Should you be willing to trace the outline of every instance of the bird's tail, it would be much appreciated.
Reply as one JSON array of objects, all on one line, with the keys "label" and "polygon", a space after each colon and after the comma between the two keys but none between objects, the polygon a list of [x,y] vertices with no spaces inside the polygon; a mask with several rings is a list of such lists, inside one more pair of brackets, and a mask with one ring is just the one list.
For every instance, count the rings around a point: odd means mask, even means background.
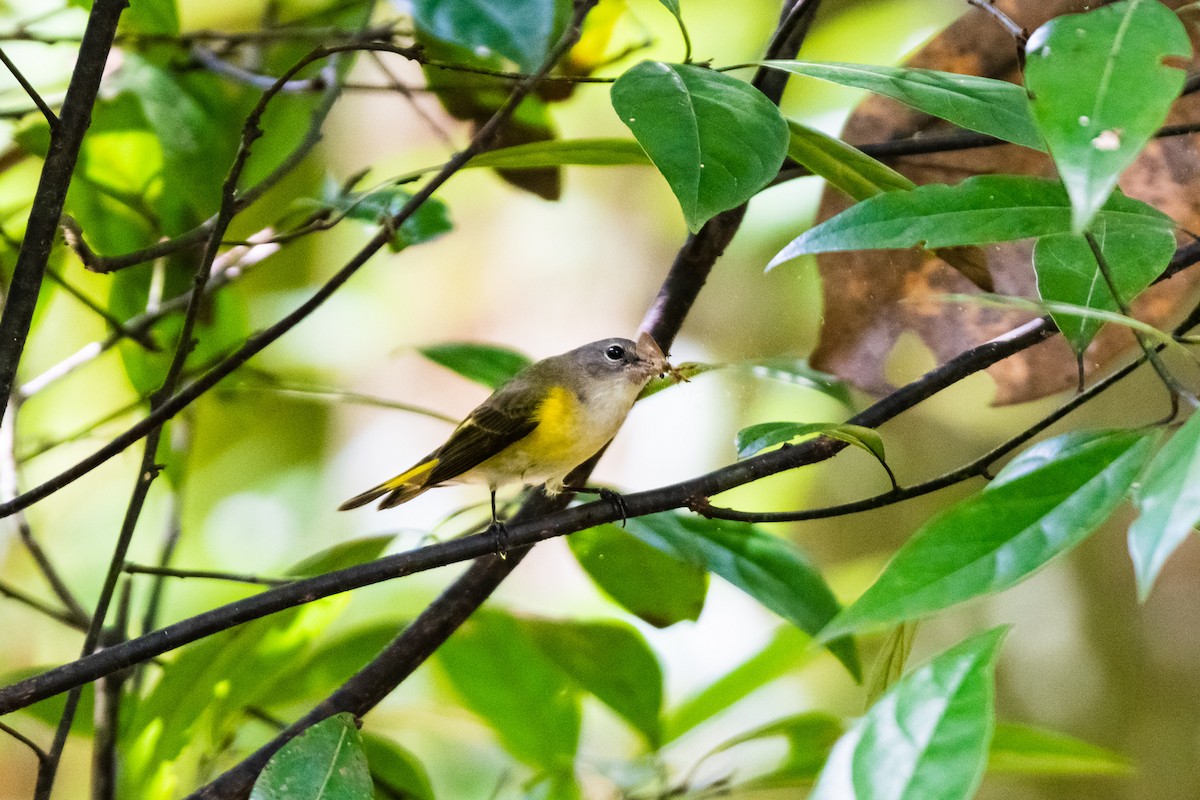
[{"label": "bird's tail", "polygon": [[394,507],[415,497],[432,487],[428,482],[430,475],[439,462],[434,458],[419,463],[407,471],[366,491],[348,500],[339,506],[338,511],[350,510],[365,505],[383,496],[378,508],[383,509]]}]

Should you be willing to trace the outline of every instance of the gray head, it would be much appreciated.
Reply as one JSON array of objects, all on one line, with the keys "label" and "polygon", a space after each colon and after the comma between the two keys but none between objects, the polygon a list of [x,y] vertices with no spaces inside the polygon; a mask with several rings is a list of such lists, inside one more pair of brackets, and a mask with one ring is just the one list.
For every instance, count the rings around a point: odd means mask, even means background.
[{"label": "gray head", "polygon": [[668,366],[660,348],[648,334],[642,333],[637,342],[623,338],[613,338],[601,340],[584,345],[547,361],[556,362],[555,366],[564,373],[564,378],[611,379],[622,378],[640,388],[654,375],[663,372]]}]

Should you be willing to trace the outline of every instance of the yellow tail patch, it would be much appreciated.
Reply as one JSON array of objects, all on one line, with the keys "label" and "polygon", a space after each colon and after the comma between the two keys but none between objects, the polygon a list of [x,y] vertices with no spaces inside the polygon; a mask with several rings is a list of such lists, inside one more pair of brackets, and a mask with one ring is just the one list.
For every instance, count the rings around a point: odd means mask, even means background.
[{"label": "yellow tail patch", "polygon": [[391,508],[415,497],[429,488],[426,484],[429,475],[439,462],[435,457],[418,464],[406,471],[344,502],[337,510],[348,510],[362,506],[380,497],[384,497],[380,504],[379,509]]}]

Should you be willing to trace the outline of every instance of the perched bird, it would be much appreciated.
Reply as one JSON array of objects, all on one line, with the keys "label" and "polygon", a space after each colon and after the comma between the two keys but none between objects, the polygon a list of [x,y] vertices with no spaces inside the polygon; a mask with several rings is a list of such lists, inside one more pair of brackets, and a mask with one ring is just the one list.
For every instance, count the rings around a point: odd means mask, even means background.
[{"label": "perched bird", "polygon": [[597,453],[616,433],[639,394],[653,376],[670,368],[659,346],[649,334],[643,331],[636,342],[620,338],[600,340],[531,364],[500,387],[457,426],[446,442],[406,471],[344,502],[338,510],[352,509],[382,498],[379,509],[391,508],[445,483],[482,482],[491,490],[492,525],[503,534],[496,512],[496,490],[510,483],[534,484],[544,482],[547,494],[554,495],[566,490],[596,492],[582,487],[566,487],[563,480],[576,467]]}]

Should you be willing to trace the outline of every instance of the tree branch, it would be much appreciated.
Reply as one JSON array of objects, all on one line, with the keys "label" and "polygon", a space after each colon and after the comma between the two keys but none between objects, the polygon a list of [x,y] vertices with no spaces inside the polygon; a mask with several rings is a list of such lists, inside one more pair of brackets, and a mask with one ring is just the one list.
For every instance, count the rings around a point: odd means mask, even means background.
[{"label": "tree branch", "polygon": [[96,0],[92,8],[63,105],[59,124],[52,131],[50,147],[40,177],[0,322],[0,422],[12,391],[17,369],[31,325],[34,310],[83,137],[90,123],[90,117],[120,15],[126,5],[126,0]]}]

